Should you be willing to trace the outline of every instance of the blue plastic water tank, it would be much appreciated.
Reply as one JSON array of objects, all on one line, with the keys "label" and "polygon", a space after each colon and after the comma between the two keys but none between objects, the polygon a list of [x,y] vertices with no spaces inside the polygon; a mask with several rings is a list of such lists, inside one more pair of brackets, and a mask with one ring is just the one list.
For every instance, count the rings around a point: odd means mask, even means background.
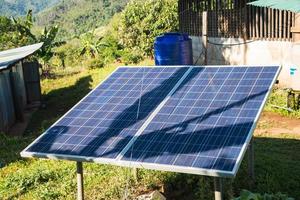
[{"label": "blue plastic water tank", "polygon": [[158,65],[192,65],[193,63],[192,41],[187,34],[177,33],[165,33],[164,35],[160,36],[157,37],[154,44],[154,48],[155,64]]}]

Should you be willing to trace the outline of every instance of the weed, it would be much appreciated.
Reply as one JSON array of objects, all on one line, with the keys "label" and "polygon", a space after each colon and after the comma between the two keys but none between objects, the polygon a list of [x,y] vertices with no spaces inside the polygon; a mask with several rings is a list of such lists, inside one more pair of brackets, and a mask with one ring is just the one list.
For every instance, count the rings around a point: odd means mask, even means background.
[{"label": "weed", "polygon": [[[31,159],[22,160],[18,153],[38,135],[46,129],[117,67],[118,63],[109,67],[87,70],[73,70],[77,73],[56,72],[56,79],[42,79],[43,97],[46,108],[41,109],[34,114],[25,136],[21,138],[11,138],[0,135],[0,143],[2,147],[0,154],[2,165],[0,172],[0,199],[74,199],[76,191],[76,181],[75,174],[76,166],[74,162]],[[84,163],[84,173],[85,195],[87,199],[121,199],[127,194],[128,198],[132,199],[141,194],[154,190],[160,190],[170,199],[213,199],[213,179],[209,177],[167,172],[140,169],[136,183],[129,168],[124,168],[108,165],[103,165],[92,163]],[[284,134],[284,138],[276,138],[262,134],[254,139],[256,183],[251,190],[262,194],[266,192],[275,193],[279,191],[294,197],[300,197],[300,158],[298,153],[300,146],[299,138],[295,138],[288,134]],[[245,158],[236,177],[234,180],[224,179],[224,185],[227,199],[237,196],[244,189],[250,189],[247,171],[247,163]],[[148,59],[139,65],[148,65],[154,62]],[[275,98],[277,90],[271,95]],[[276,98],[269,101],[275,103]]]},{"label": "weed", "polygon": [[300,110],[295,110],[291,112],[282,108],[286,108],[287,104],[287,91],[279,88],[275,87],[272,92],[269,98],[266,106],[265,109],[267,111],[275,112],[280,114],[284,116],[299,118],[300,120]]}]

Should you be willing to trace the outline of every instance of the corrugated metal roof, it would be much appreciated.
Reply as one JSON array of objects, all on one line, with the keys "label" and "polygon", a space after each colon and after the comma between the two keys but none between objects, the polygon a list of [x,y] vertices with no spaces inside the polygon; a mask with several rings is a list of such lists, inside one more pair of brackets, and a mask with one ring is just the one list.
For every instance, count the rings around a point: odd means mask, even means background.
[{"label": "corrugated metal roof", "polygon": [[42,47],[43,43],[39,43],[35,44],[18,48],[2,51],[0,53],[0,70],[2,70],[9,67],[9,66],[22,59],[32,54],[40,48]]},{"label": "corrugated metal roof", "polygon": [[258,0],[247,4],[251,5],[263,7],[268,7],[276,9],[292,11],[293,12],[300,12],[300,0]]}]

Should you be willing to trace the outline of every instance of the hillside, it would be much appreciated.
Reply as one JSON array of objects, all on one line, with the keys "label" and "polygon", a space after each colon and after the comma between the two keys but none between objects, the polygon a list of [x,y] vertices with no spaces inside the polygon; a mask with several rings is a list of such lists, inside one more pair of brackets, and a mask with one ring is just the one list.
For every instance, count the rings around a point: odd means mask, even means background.
[{"label": "hillside", "polygon": [[14,16],[25,15],[29,9],[33,9],[33,13],[37,13],[45,9],[53,6],[61,1],[61,0],[15,0],[0,0],[0,11],[1,15],[8,16]]},{"label": "hillside", "polygon": [[59,25],[60,29],[58,37],[64,39],[76,36],[100,26],[105,25],[108,21],[116,12],[120,12],[125,6],[129,0],[69,0],[65,0],[57,5],[38,14],[36,18],[36,22],[38,26],[53,25]]}]

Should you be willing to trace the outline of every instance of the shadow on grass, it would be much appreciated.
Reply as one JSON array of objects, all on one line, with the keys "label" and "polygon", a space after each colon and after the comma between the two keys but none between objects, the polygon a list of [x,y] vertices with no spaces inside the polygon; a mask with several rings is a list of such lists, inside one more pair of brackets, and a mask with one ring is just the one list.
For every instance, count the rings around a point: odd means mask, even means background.
[{"label": "shadow on grass", "polygon": [[0,167],[8,164],[17,160],[21,159],[19,154],[37,135],[41,133],[46,129],[89,92],[91,89],[91,83],[92,79],[91,76],[86,76],[81,78],[73,85],[69,87],[66,87],[55,90],[52,91],[42,97],[46,107],[40,109],[36,112],[33,115],[23,137],[8,137],[0,135],[0,144],[1,148],[0,155]]},{"label": "shadow on grass", "polygon": [[75,84],[69,87],[65,87],[55,90],[53,90],[47,94],[42,96],[43,102],[47,106],[44,108],[42,108],[35,112],[28,126],[26,131],[26,135],[38,135],[46,129],[81,99],[91,90],[91,85],[92,79],[90,75],[81,78],[77,80]]},{"label": "shadow on grass", "polygon": [[239,172],[234,182],[235,193],[239,194],[240,190],[244,188],[251,190],[255,192],[264,193],[275,193],[280,192],[288,195],[297,199],[300,197],[300,153],[300,139],[277,138],[255,137],[254,141],[255,155],[254,161],[255,165],[255,183],[252,189],[249,186],[249,180],[247,172],[247,159],[246,155]]},{"label": "shadow on grass", "polygon": [[0,132],[0,148],[1,146],[0,155],[0,168],[1,168],[11,163],[20,159],[21,159],[20,156],[19,152],[25,148],[28,144],[28,143],[32,141],[32,138],[26,137],[10,137],[4,134],[1,134]]},{"label": "shadow on grass", "polygon": [[41,79],[48,79],[53,80],[57,79],[66,78],[68,76],[70,76],[75,75],[80,73],[79,69],[78,71],[72,71],[63,73],[57,74],[54,72],[48,72],[48,73],[41,76]]},{"label": "shadow on grass", "polygon": [[[247,153],[245,156],[237,176],[233,179],[225,179],[224,184],[225,190],[224,188],[225,199],[230,199],[238,196],[243,188],[258,193],[276,193],[280,192],[296,199],[300,197],[300,147],[300,140],[284,138],[270,138],[254,137],[255,159],[255,183],[251,188],[248,173]],[[166,197],[171,200],[204,199],[213,199],[213,178],[209,177],[175,173],[171,176],[165,179],[164,184]]]},{"label": "shadow on grass", "polygon": [[[255,166],[256,182],[253,188],[250,188],[249,183],[249,179],[247,171],[247,154],[246,154],[236,178],[234,179],[226,179],[225,183],[225,194],[227,200],[234,196],[238,196],[242,189],[247,189],[254,192],[265,193],[274,193],[281,192],[297,199],[300,195],[300,153],[300,140],[292,139],[264,138],[259,137],[254,139],[255,157]],[[213,195],[213,182],[211,177],[174,173],[170,173],[173,175],[162,178],[164,185],[166,197],[171,200],[204,199],[212,199]],[[0,161],[3,166],[20,159],[19,153],[28,143],[30,139],[28,136],[24,138],[16,138],[0,137],[0,145],[2,146],[4,151],[0,151]]]}]

